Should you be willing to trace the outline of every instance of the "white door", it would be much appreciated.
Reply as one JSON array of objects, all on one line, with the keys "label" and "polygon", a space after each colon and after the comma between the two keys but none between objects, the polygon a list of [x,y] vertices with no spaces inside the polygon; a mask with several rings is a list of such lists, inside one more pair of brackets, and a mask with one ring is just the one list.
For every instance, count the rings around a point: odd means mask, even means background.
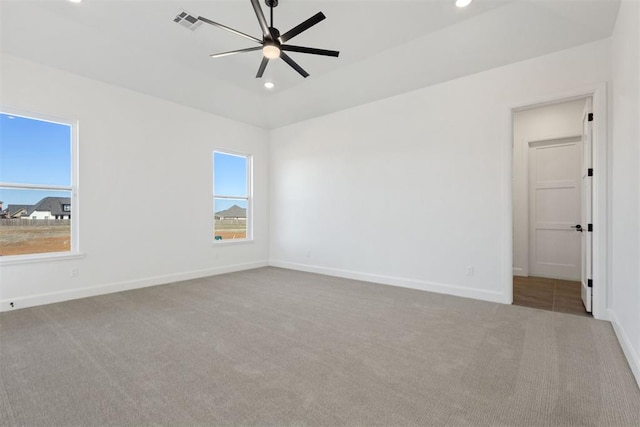
[{"label": "white door", "polygon": [[529,143],[529,238],[530,276],[562,279],[579,281],[581,277],[581,234],[575,231],[581,221],[581,191],[582,143],[580,136],[568,138]]},{"label": "white door", "polygon": [[581,234],[582,268],[581,275],[582,290],[581,293],[584,305],[587,312],[592,312],[592,247],[593,243],[592,236],[592,194],[593,189],[592,148],[592,100],[588,98],[583,117],[583,133],[582,137],[583,153],[581,169],[582,187],[583,191],[580,226]]}]

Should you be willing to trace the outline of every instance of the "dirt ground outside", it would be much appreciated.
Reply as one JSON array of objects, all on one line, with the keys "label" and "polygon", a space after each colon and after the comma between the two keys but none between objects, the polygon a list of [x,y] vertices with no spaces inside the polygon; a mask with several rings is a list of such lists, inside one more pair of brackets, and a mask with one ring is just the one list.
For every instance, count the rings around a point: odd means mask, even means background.
[{"label": "dirt ground outside", "polygon": [[18,255],[44,253],[59,252],[67,252],[71,250],[71,234],[69,225],[33,226],[6,226],[4,225],[0,227],[0,256]]},{"label": "dirt ground outside", "polygon": [[[69,225],[50,225],[44,226],[22,225],[16,226],[3,224],[0,228],[0,256],[61,252],[67,252],[71,250],[71,233]],[[246,220],[215,220],[214,236],[220,236],[222,240],[245,239],[247,235]]]},{"label": "dirt ground outside", "polygon": [[215,220],[214,229],[214,237],[221,237],[222,240],[245,239],[246,237],[246,220],[236,219],[224,219],[220,220]]}]

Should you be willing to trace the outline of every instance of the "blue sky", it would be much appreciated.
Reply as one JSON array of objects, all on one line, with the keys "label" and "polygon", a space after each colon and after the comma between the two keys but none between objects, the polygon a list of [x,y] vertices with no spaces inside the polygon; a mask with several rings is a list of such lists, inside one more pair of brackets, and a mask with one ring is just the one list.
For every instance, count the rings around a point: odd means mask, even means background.
[{"label": "blue sky", "polygon": [[[0,112],[0,182],[28,184],[67,186],[71,185],[71,127],[67,125],[48,122],[6,114]],[[30,190],[0,189],[0,200],[5,208],[8,204],[35,204],[44,197],[51,196],[69,197],[69,192]]]},{"label": "blue sky", "polygon": [[[247,161],[246,157],[237,156],[215,152],[213,161],[214,169],[214,194],[217,196],[247,196],[247,177],[246,175]],[[214,202],[214,213],[227,209],[235,204],[246,209],[246,200],[239,200],[217,199]]]},{"label": "blue sky", "polygon": [[247,196],[247,177],[246,175],[247,161],[246,157],[237,156],[216,152],[214,154],[214,194],[217,196]]}]

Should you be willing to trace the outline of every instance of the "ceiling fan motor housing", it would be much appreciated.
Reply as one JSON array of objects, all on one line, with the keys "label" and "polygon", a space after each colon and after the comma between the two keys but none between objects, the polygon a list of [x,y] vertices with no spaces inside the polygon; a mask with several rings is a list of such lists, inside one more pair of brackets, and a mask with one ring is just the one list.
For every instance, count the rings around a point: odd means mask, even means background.
[{"label": "ceiling fan motor housing", "polygon": [[268,41],[271,41],[275,42],[279,44],[278,40],[276,40],[280,37],[280,33],[278,29],[273,27],[269,27],[270,33],[273,40],[270,40],[268,36],[263,38],[268,39]]}]

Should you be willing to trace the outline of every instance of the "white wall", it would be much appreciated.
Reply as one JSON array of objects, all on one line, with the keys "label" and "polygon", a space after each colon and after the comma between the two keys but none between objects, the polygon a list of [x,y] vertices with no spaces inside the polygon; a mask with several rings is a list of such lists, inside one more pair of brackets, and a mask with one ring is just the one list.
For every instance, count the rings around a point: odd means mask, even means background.
[{"label": "white wall", "polygon": [[515,112],[513,120],[513,139],[514,143],[513,160],[513,172],[514,246],[513,263],[514,275],[523,276],[529,276],[528,217],[529,213],[528,202],[529,179],[528,172],[528,142],[537,141],[573,136],[578,136],[582,134],[582,117],[586,100],[581,99],[567,102]]},{"label": "white wall", "polygon": [[47,219],[53,219],[53,217],[50,211],[33,211],[29,217],[29,218],[34,219],[42,220]]},{"label": "white wall", "polygon": [[[510,277],[512,269],[511,232],[511,109],[609,79],[610,41],[605,40],[481,73],[271,131],[271,194],[271,261],[274,265],[406,286],[502,302],[510,302]],[[467,276],[467,266],[473,266],[474,276]]]},{"label": "white wall", "polygon": [[611,176],[612,200],[611,265],[610,308],[613,324],[638,381],[640,384],[640,183],[640,40],[640,3],[634,0],[622,2],[612,40],[612,72],[613,76],[612,93],[612,172]]},{"label": "white wall", "polygon": [[[268,137],[264,130],[22,60],[4,54],[1,59],[1,101],[4,106],[71,119],[79,119],[80,185],[79,215],[81,251],[86,254],[83,259],[0,266],[0,310],[7,310],[12,300],[16,308],[72,298],[264,265],[268,262]],[[255,243],[213,246],[212,217],[212,151],[216,147],[252,154],[254,158]],[[70,270],[79,268],[79,276],[71,279]]]}]

